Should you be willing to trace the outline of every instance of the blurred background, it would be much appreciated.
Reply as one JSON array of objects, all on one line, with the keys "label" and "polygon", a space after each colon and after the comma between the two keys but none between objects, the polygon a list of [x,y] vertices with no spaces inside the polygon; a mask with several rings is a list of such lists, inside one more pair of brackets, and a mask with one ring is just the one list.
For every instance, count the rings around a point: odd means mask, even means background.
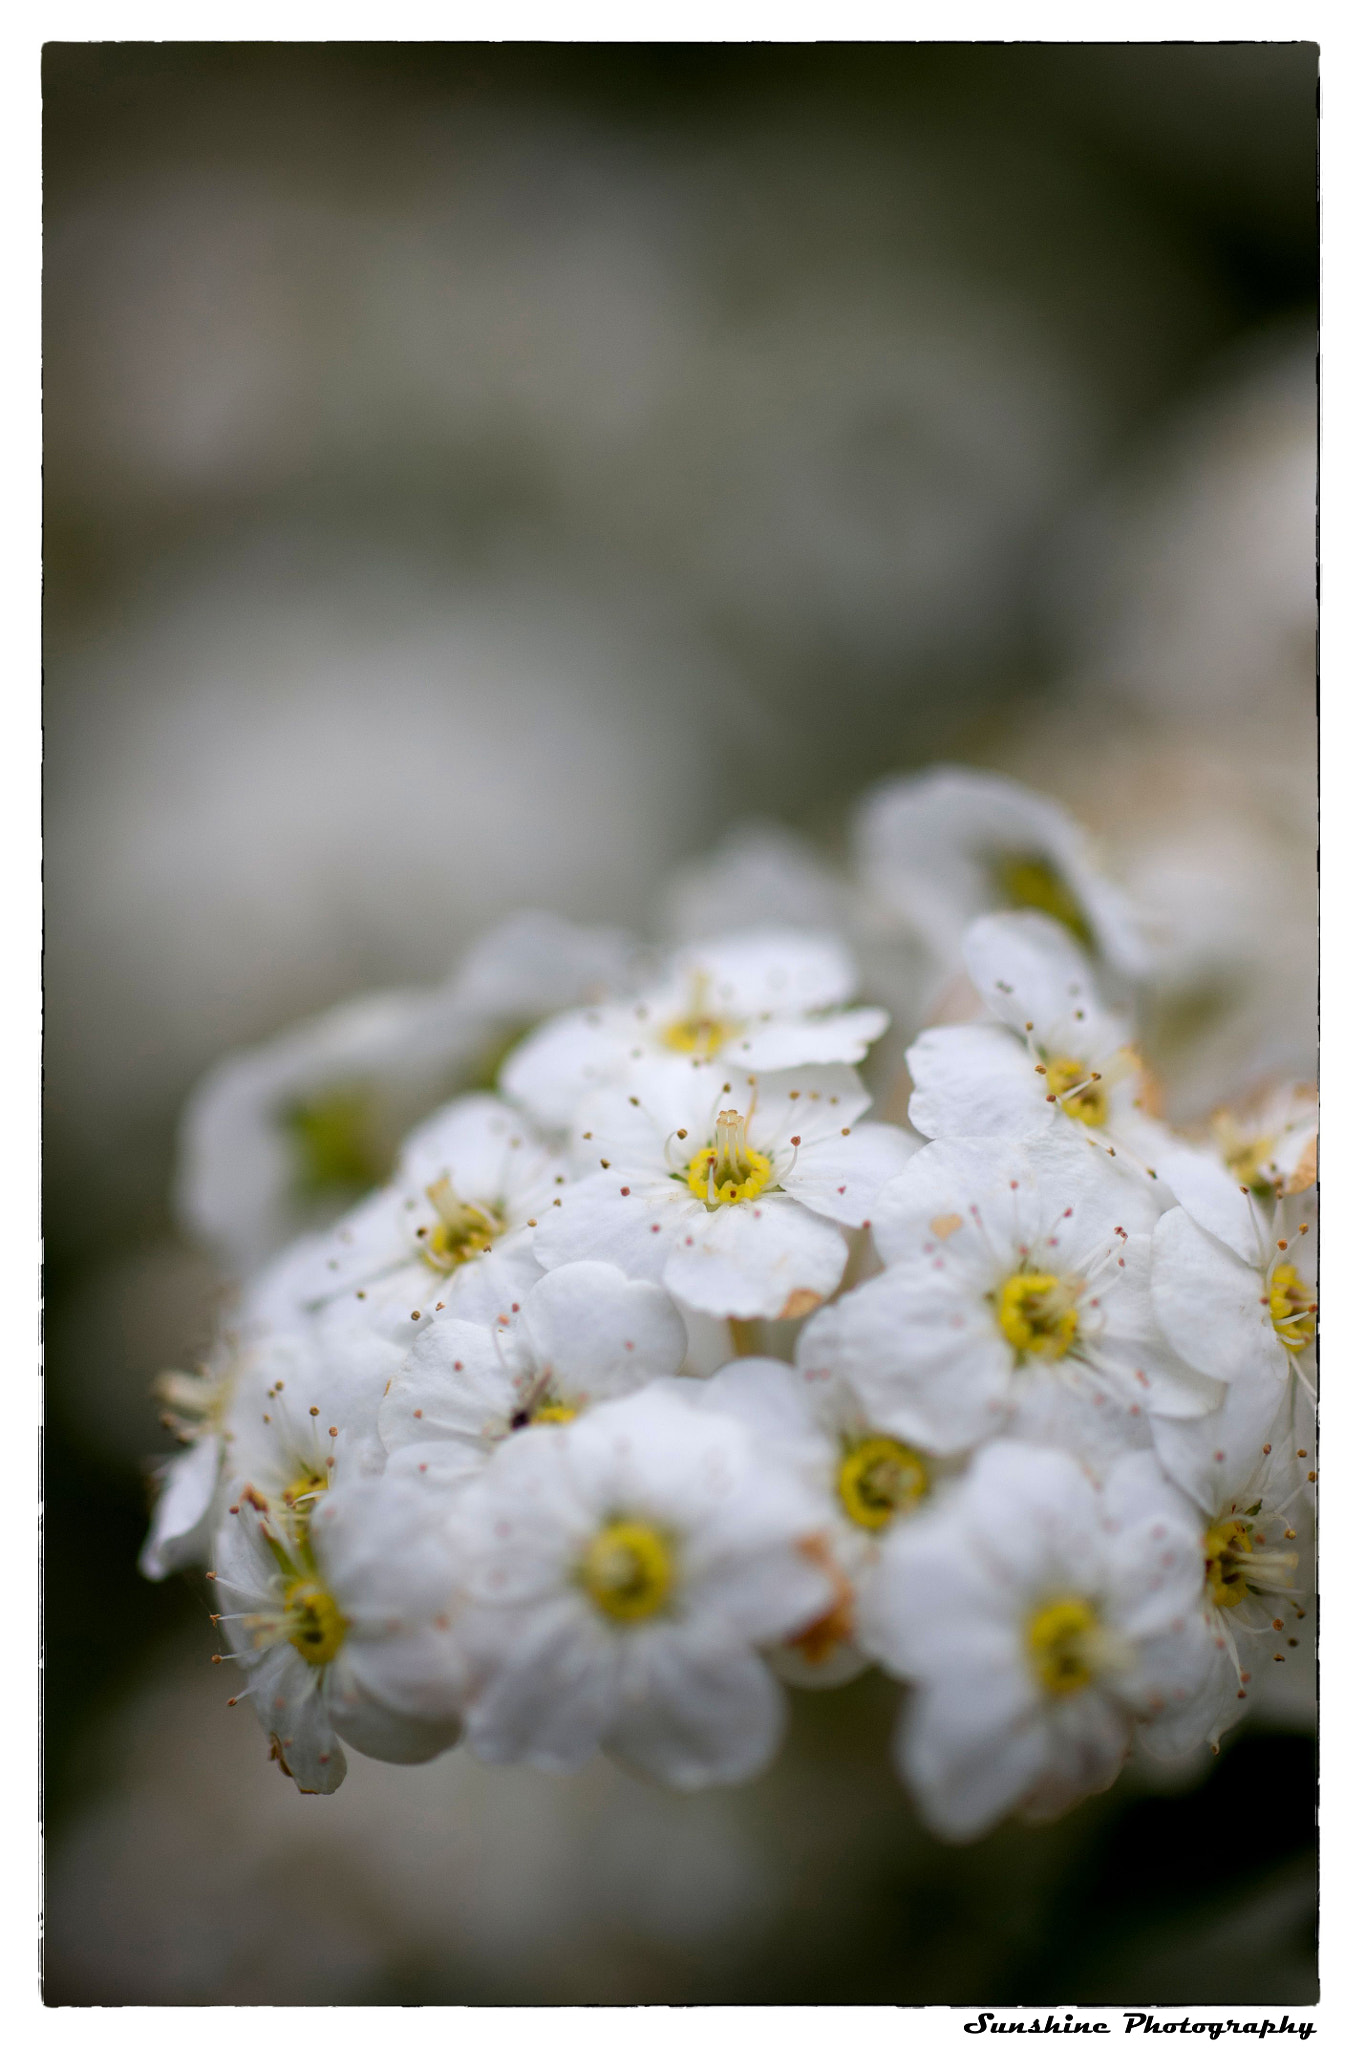
[{"label": "blurred background", "polygon": [[673,871],[757,817],[792,825],[834,855],[852,797],[871,777],[949,757],[1015,773],[1069,802],[1174,934],[1151,1025],[1182,1115],[1271,1069],[1311,1074],[1314,1032],[1315,46],[48,45],[45,56],[47,1575],[47,1998],[63,2003],[1304,2001],[1315,1996],[1311,1675],[1268,1688],[1212,1772],[1133,1774],[1061,1824],[946,1850],[919,1830],[885,1760],[895,1692],[880,1679],[797,1698],[787,1754],[754,1786],[682,1799],[600,1766],[562,1782],[451,1756],[410,1772],[355,1759],[341,1795],[311,1802],[268,1766],[254,1720],[225,1713],[199,1583],[137,1579],[150,1459],[163,1448],[149,1383],[202,1348],[218,1278],[170,1221],[174,1125],[187,1090],[211,1060],[365,987],[437,980],[491,918],[528,904],[656,935]]}]

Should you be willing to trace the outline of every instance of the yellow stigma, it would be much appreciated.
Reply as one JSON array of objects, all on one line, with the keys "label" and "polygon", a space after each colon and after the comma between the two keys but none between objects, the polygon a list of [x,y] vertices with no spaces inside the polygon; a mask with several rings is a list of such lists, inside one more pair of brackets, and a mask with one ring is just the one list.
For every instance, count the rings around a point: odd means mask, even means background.
[{"label": "yellow stigma", "polygon": [[486,1251],[505,1226],[495,1209],[461,1201],[454,1191],[447,1173],[427,1188],[426,1192],[438,1218],[434,1227],[422,1234],[421,1251],[426,1261],[438,1271],[449,1272],[472,1257]]},{"label": "yellow stigma", "polygon": [[1276,1179],[1267,1171],[1273,1162],[1274,1142],[1270,1136],[1253,1139],[1243,1133],[1235,1118],[1228,1112],[1219,1111],[1211,1118],[1211,1126],[1224,1163],[1237,1184],[1262,1195],[1273,1191]]},{"label": "yellow stigma", "polygon": [[328,1475],[324,1469],[317,1471],[299,1468],[295,1477],[282,1491],[280,1499],[296,1524],[305,1522],[313,1506],[312,1496],[328,1490]]},{"label": "yellow stigma", "polygon": [[716,1116],[715,1144],[700,1151],[688,1165],[687,1184],[691,1193],[710,1207],[756,1199],[771,1184],[772,1162],[768,1156],[746,1146],[745,1135],[748,1119],[735,1109],[725,1109]]},{"label": "yellow stigma", "polygon": [[1002,1285],[997,1303],[997,1320],[1004,1336],[1016,1351],[1054,1361],[1066,1355],[1078,1333],[1078,1316],[1070,1283],[1049,1272],[1016,1272]]},{"label": "yellow stigma", "polygon": [[621,1520],[603,1527],[587,1547],[580,1575],[587,1593],[610,1620],[630,1624],[646,1620],[663,1607],[670,1595],[674,1576],[671,1545],[659,1531],[645,1523]]},{"label": "yellow stigma", "polygon": [[690,1009],[659,1032],[660,1042],[669,1050],[703,1060],[709,1060],[736,1035],[736,1026],[728,1020],[711,1012],[706,1003],[709,975],[697,972],[693,977]]},{"label": "yellow stigma", "polygon": [[374,1105],[370,1094],[358,1088],[340,1088],[285,1108],[280,1119],[293,1145],[296,1181],[302,1195],[357,1194],[380,1184],[386,1177],[390,1162],[389,1150],[381,1142],[375,1126]]},{"label": "yellow stigma", "polygon": [[1058,1059],[1047,1062],[1048,1092],[1057,1097],[1059,1107],[1071,1118],[1089,1126],[1102,1126],[1107,1119],[1108,1104],[1102,1080],[1092,1078],[1090,1069],[1080,1062],[1070,1059]]},{"label": "yellow stigma", "polygon": [[1316,1335],[1315,1305],[1308,1290],[1303,1287],[1294,1264],[1282,1263],[1276,1266],[1270,1280],[1269,1309],[1276,1335],[1284,1347],[1292,1351],[1304,1350]]},{"label": "yellow stigma", "polygon": [[559,1401],[547,1402],[533,1410],[529,1418],[531,1425],[561,1425],[574,1420],[579,1412],[577,1408]]},{"label": "yellow stigma", "polygon": [[332,1661],[342,1645],[348,1625],[327,1588],[316,1579],[298,1579],[288,1587],[284,1602],[288,1638],[304,1660],[313,1665],[321,1665]]},{"label": "yellow stigma", "polygon": [[845,1511],[856,1524],[871,1530],[879,1530],[895,1517],[916,1508],[930,1490],[930,1475],[924,1459],[906,1444],[889,1436],[873,1436],[851,1446],[843,1458],[837,1474],[837,1490]]},{"label": "yellow stigma", "polygon": [[1041,854],[1014,854],[997,859],[994,868],[995,883],[1005,905],[1011,908],[1036,910],[1048,915],[1067,927],[1083,946],[1092,946],[1092,936],[1088,922],[1073,891],[1051,862]]},{"label": "yellow stigma", "polygon": [[1064,1694],[1079,1690],[1091,1682],[1096,1666],[1098,1622],[1094,1609],[1083,1599],[1065,1597],[1034,1612],[1027,1629],[1027,1643],[1032,1665],[1041,1684],[1051,1693]]},{"label": "yellow stigma", "polygon": [[1250,1558],[1252,1545],[1252,1522],[1242,1518],[1234,1518],[1209,1527],[1204,1537],[1205,1575],[1213,1603],[1218,1606],[1229,1607],[1239,1604],[1251,1590],[1244,1568]]},{"label": "yellow stigma", "polygon": [[1299,1563],[1297,1552],[1265,1548],[1264,1538],[1257,1536],[1254,1518],[1262,1505],[1258,1502],[1243,1513],[1210,1526],[1204,1535],[1205,1579],[1213,1604],[1224,1607],[1236,1606],[1251,1593],[1288,1591]]}]

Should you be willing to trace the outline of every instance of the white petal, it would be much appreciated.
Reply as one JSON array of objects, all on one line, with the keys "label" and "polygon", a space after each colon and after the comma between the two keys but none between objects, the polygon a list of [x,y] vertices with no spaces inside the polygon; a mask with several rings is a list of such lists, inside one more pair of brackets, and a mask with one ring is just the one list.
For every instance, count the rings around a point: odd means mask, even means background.
[{"label": "white petal", "polygon": [[1288,1361],[1260,1298],[1265,1290],[1261,1272],[1245,1263],[1218,1238],[1197,1224],[1185,1209],[1173,1209],[1160,1219],[1153,1237],[1152,1292],[1157,1319],[1170,1346],[1196,1370],[1222,1381],[1231,1381],[1242,1372]]},{"label": "white petal", "polygon": [[966,1024],[936,1027],[922,1032],[908,1050],[907,1062],[914,1085],[910,1106],[911,1122],[928,1138],[979,1137],[1011,1137],[1047,1128],[1054,1117],[1046,1098],[1046,1082],[1035,1071],[1035,1061],[1025,1046],[999,1024]]},{"label": "white petal", "polygon": [[838,1226],[814,1215],[787,1196],[774,1195],[751,1202],[726,1205],[710,1213],[697,1201],[682,1231],[673,1236],[662,1274],[665,1286],[688,1307],[710,1314],[743,1318],[778,1317],[800,1297],[824,1298],[834,1291],[844,1269],[848,1248]]},{"label": "white petal", "polygon": [[592,1259],[558,1266],[539,1281],[524,1303],[524,1323],[538,1359],[565,1391],[588,1398],[622,1394],[654,1377],[678,1372],[685,1359],[687,1338],[683,1320],[663,1289],[649,1282],[628,1279],[618,1267]]},{"label": "white petal", "polygon": [[336,1731],[354,1748],[381,1761],[402,1764],[421,1764],[453,1746],[462,1736],[462,1721],[457,1715],[438,1720],[400,1712],[365,1688],[356,1674],[342,1673],[337,1660],[328,1694],[331,1720]]},{"label": "white petal", "polygon": [[858,1065],[874,1042],[881,1037],[890,1022],[887,1010],[865,1007],[840,1012],[830,1017],[779,1022],[754,1028],[722,1051],[730,1064],[744,1063],[756,1072],[764,1072],[830,1063]]},{"label": "white petal", "polygon": [[1242,1260],[1253,1267],[1263,1265],[1265,1226],[1253,1196],[1237,1184],[1218,1158],[1179,1142],[1164,1146],[1156,1163],[1159,1176],[1193,1220],[1229,1247]]},{"label": "white petal", "polygon": [[638,1641],[627,1646],[623,1667],[622,1700],[605,1744],[612,1755],[672,1787],[685,1791],[740,1782],[760,1772],[774,1756],[787,1718],[782,1689],[759,1657],[748,1651],[717,1659],[694,1653],[681,1630],[637,1630]]},{"label": "white petal", "polygon": [[852,1228],[865,1227],[885,1185],[904,1168],[919,1146],[910,1134],[889,1124],[865,1123],[853,1128],[848,1135],[802,1144],[795,1167],[785,1177],[786,1190],[808,1209]]},{"label": "white petal", "polygon": [[859,977],[852,953],[842,941],[829,935],[791,929],[768,928],[737,933],[687,949],[677,960],[677,976],[686,980],[696,971],[711,980],[713,997],[721,1011],[758,1017],[766,1011],[776,1016],[793,1016],[842,1004],[853,994]]},{"label": "white petal", "polygon": [[488,1634],[486,1648],[496,1657],[467,1713],[467,1738],[474,1753],[487,1762],[529,1762],[551,1769],[573,1769],[590,1760],[612,1723],[619,1699],[618,1650],[605,1626],[582,1627],[582,1602],[568,1595],[517,1618],[509,1630],[503,1616],[488,1616],[498,1635]]},{"label": "white petal", "polygon": [[532,1383],[532,1367],[498,1349],[488,1329],[447,1316],[428,1325],[391,1378],[379,1414],[380,1434],[389,1449],[432,1440],[456,1443],[466,1448],[468,1470],[475,1470],[492,1446],[508,1431],[513,1416]]},{"label": "white petal", "polygon": [[1012,1375],[1012,1353],[981,1296],[960,1287],[954,1274],[927,1264],[894,1267],[860,1286],[815,1320],[799,1343],[798,1359],[803,1369],[828,1368],[850,1382],[871,1424],[937,1453],[965,1450],[1001,1426]]},{"label": "white petal", "polygon": [[344,1749],[332,1725],[322,1686],[322,1671],[305,1663],[290,1645],[283,1644],[270,1651],[252,1674],[252,1702],[282,1765],[303,1792],[328,1793],[337,1790],[347,1771]]},{"label": "white petal", "polygon": [[353,1685],[370,1700],[397,1715],[444,1724],[456,1722],[465,1703],[469,1683],[467,1658],[456,1627],[431,1627],[372,1638],[348,1637],[336,1661],[331,1705]]},{"label": "white petal", "polygon": [[1199,1420],[1152,1419],[1153,1444],[1163,1469],[1207,1513],[1213,1514],[1235,1496],[1243,1480],[1260,1463],[1265,1446],[1287,1441],[1286,1432],[1279,1426],[1288,1373],[1282,1354],[1280,1364],[1253,1359],[1226,1390],[1220,1409]]},{"label": "white petal", "polygon": [[500,1083],[505,1093],[549,1129],[564,1130],[574,1122],[577,1105],[589,1091],[614,1083],[627,1069],[631,1043],[643,1041],[630,1012],[611,1005],[607,1009],[576,1010],[545,1022],[508,1056],[501,1070]]},{"label": "white petal", "polygon": [[209,1435],[166,1463],[149,1533],[139,1559],[140,1570],[149,1578],[158,1581],[182,1566],[207,1558],[222,1459],[222,1447],[218,1437]]},{"label": "white petal", "polygon": [[607,1261],[632,1278],[656,1282],[662,1278],[672,1241],[686,1228],[689,1213],[706,1214],[704,1208],[681,1185],[665,1177],[630,1166],[608,1171],[599,1168],[592,1178],[579,1181],[561,1190],[560,1205],[547,1208],[534,1235],[535,1252],[543,1267],[551,1269],[582,1261]]},{"label": "white petal", "polygon": [[422,1188],[447,1173],[465,1200],[507,1199],[512,1206],[525,1182],[539,1178],[551,1162],[552,1153],[528,1122],[492,1094],[474,1094],[458,1098],[416,1129],[404,1144],[397,1173],[400,1181]]},{"label": "white petal", "polygon": [[1084,1044],[1119,1043],[1127,1035],[1115,1020],[1106,1016],[1092,976],[1089,958],[1056,920],[1032,911],[1014,911],[982,917],[967,929],[961,947],[969,974],[994,1015],[1021,1036],[1032,1030],[1040,1047],[1057,1054]]},{"label": "white petal", "polygon": [[[1013,1676],[1010,1684],[971,1688],[942,1686],[924,1691],[905,1706],[894,1747],[898,1767],[932,1827],[948,1840],[962,1842],[982,1834],[1016,1806],[1042,1770],[1048,1752],[1041,1718],[1021,1680]],[[981,1707],[980,1725],[975,1715],[959,1709]]]}]

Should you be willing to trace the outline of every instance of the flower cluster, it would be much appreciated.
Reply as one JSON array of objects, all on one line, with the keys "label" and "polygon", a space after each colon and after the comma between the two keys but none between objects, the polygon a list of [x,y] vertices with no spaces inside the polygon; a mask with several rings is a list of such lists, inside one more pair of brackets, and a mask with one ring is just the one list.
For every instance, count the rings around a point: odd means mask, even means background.
[{"label": "flower cluster", "polygon": [[[336,1789],[349,1746],[390,1761],[420,1761],[463,1739],[479,1758],[571,1769],[601,1751],[678,1788],[736,1782],[768,1764],[781,1737],[789,1685],[836,1686],[875,1663],[905,1683],[895,1762],[933,1828],[963,1840],[1013,1812],[1044,1819],[1111,1782],[1135,1747],[1166,1757],[1211,1744],[1247,1709],[1253,1663],[1285,1656],[1303,1608],[1298,1556],[1314,1468],[1316,1095],[1281,1083],[1187,1131],[1166,1122],[1132,1022],[1155,943],[1072,821],[1053,804],[999,778],[942,769],[872,791],[855,820],[853,872],[834,876],[776,836],[742,840],[683,884],[688,919],[709,929],[659,959],[613,935],[525,919],[490,937],[445,990],[348,1009],[211,1075],[189,1110],[181,1179],[188,1216],[231,1251],[243,1280],[207,1365],[165,1387],[182,1450],[165,1465],[144,1570],[206,1564],[222,1637],[282,1767],[304,1792]],[[446,1082],[463,1090],[372,1157],[361,1142]]]}]

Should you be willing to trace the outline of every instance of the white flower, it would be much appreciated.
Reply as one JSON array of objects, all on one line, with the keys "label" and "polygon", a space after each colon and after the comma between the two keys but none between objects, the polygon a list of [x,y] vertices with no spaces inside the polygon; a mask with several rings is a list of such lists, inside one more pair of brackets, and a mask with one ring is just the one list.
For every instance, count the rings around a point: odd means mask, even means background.
[{"label": "white flower", "polygon": [[327,1325],[361,1324],[394,1341],[409,1342],[434,1312],[446,1307],[477,1321],[487,1321],[531,1286],[541,1272],[533,1250],[533,1230],[569,1177],[566,1161],[514,1110],[490,1095],[472,1095],[452,1103],[412,1134],[400,1155],[395,1181],[355,1208],[331,1234],[284,1258],[282,1278],[266,1271],[255,1293],[266,1295],[275,1320],[316,1317]]},{"label": "white flower", "polygon": [[570,1012],[547,1023],[508,1058],[501,1078],[505,1091],[547,1127],[567,1128],[575,1119],[577,1105],[586,1094],[601,1087],[633,1083],[639,1063],[659,1060],[686,1066],[720,1059],[756,1073],[829,1062],[856,1064],[887,1026],[887,1012],[872,1008],[846,1009],[858,979],[854,962],[842,943],[828,936],[766,929],[714,940],[676,954],[663,981],[641,992],[634,1002]]},{"label": "white flower", "polygon": [[838,1285],[848,1254],[843,1225],[863,1229],[879,1190],[909,1158],[913,1142],[900,1130],[873,1124],[854,1129],[869,1101],[850,1069],[833,1065],[737,1079],[724,1078],[724,1069],[678,1061],[640,1066],[632,1094],[601,1092],[582,1101],[573,1144],[586,1177],[564,1188],[540,1221],[535,1240],[538,1256],[548,1268],[581,1258],[605,1257],[633,1277],[658,1280],[683,1304],[708,1314],[744,1318],[804,1315]]},{"label": "white flower", "polygon": [[1210,1674],[1212,1651],[1197,1614],[1203,1575],[1203,1554],[1184,1507],[1148,1453],[1132,1453],[1112,1467],[1102,1491],[1061,1450],[1014,1444],[988,1445],[948,1500],[891,1533],[866,1598],[865,1635],[887,1667],[916,1683],[899,1728],[896,1761],[933,1827],[952,1840],[975,1838],[1013,1809],[1033,1819],[1051,1818],[1114,1781],[1138,1725],[1200,1693]]},{"label": "white flower", "polygon": [[1169,1188],[1194,1220],[1249,1260],[1254,1258],[1261,1230],[1270,1232],[1278,1203],[1308,1193],[1316,1183],[1318,1126],[1316,1089],[1306,1084],[1275,1084],[1258,1089],[1245,1103],[1216,1109],[1200,1142],[1179,1139],[1166,1147],[1158,1167]]},{"label": "white flower", "polygon": [[1309,1196],[1285,1198],[1265,1206],[1245,1186],[1234,1188],[1230,1178],[1215,1162],[1196,1157],[1191,1172],[1183,1154],[1166,1164],[1166,1176],[1185,1203],[1162,1216],[1153,1237],[1152,1292],[1157,1318],[1168,1344],[1193,1368],[1227,1382],[1249,1377],[1277,1407],[1291,1382],[1309,1406],[1314,1398],[1314,1351],[1317,1329],[1315,1206]]},{"label": "white flower", "polygon": [[835,1597],[825,1613],[770,1655],[774,1670],[793,1684],[821,1687],[843,1683],[864,1668],[868,1659],[858,1639],[858,1602],[889,1530],[932,1500],[946,1463],[922,1448],[885,1433],[870,1422],[851,1384],[822,1365],[789,1366],[771,1359],[751,1357],[735,1360],[694,1390],[693,1399],[705,1411],[731,1414],[746,1423],[758,1441],[776,1448],[781,1460],[792,1463],[821,1503],[826,1520],[818,1558],[831,1579]]},{"label": "white flower", "polygon": [[914,1086],[910,1109],[913,1124],[928,1137],[1014,1137],[1051,1129],[1094,1138],[1144,1171],[1152,1170],[1168,1137],[1147,1113],[1151,1084],[1132,1042],[1127,1021],[1105,1009],[1096,990],[1088,959],[1058,923],[1036,912],[1008,912],[980,918],[963,934],[962,953],[969,975],[998,1022],[939,1026],[922,1032],[906,1055]]},{"label": "white flower", "polygon": [[1200,1697],[1147,1732],[1143,1744],[1155,1755],[1175,1754],[1196,1740],[1217,1743],[1223,1731],[1247,1711],[1253,1668],[1286,1661],[1288,1650],[1300,1646],[1294,1630],[1305,1614],[1296,1590],[1299,1527],[1315,1475],[1307,1449],[1300,1458],[1290,1398],[1280,1403],[1277,1380],[1258,1370],[1235,1379],[1217,1413],[1200,1423],[1153,1425],[1158,1458],[1193,1502],[1204,1561],[1201,1619],[1216,1653],[1211,1680]]},{"label": "white flower", "polygon": [[461,1060],[471,1059],[486,1036],[479,1018],[438,1013],[427,992],[389,991],[349,1001],[258,1047],[231,1056],[211,1069],[189,1099],[182,1122],[176,1201],[185,1225],[240,1271],[248,1272],[309,1225],[326,1222],[388,1174],[403,1130],[448,1092]]},{"label": "white flower", "polygon": [[818,1533],[818,1504],[746,1429],[729,1417],[703,1413],[660,1383],[619,1401],[602,1403],[566,1429],[526,1430],[501,1447],[458,1497],[470,1608],[465,1621],[478,1675],[467,1722],[470,1745],[482,1758],[572,1769],[601,1749],[674,1787],[689,1789],[747,1778],[770,1761],[786,1712],[780,1688],[757,1651],[813,1620],[829,1600],[826,1576],[798,1547]]},{"label": "white flower", "polygon": [[853,825],[857,859],[866,886],[909,927],[924,937],[945,969],[957,963],[963,931],[976,918],[994,910],[1032,908],[1058,920],[1101,963],[1126,976],[1141,973],[1146,955],[1131,906],[1097,866],[1083,832],[1059,805],[1004,777],[944,767],[882,783],[861,802]]},{"label": "white flower", "polygon": [[1309,1083],[1275,1083],[1261,1085],[1245,1102],[1220,1108],[1210,1117],[1211,1136],[1225,1167],[1237,1183],[1247,1183],[1256,1195],[1303,1193],[1315,1184],[1317,1176],[1318,1117],[1317,1089]]},{"label": "white flower", "polygon": [[382,1440],[392,1452],[411,1446],[413,1461],[450,1479],[478,1472],[496,1444],[521,1427],[567,1423],[596,1401],[629,1393],[653,1378],[678,1372],[685,1360],[687,1339],[684,1321],[665,1291],[649,1282],[628,1280],[615,1266],[584,1260],[547,1273],[517,1302],[489,1324],[474,1324],[445,1311],[426,1326],[392,1376],[378,1419]]},{"label": "white flower", "polygon": [[1154,1197],[1100,1154],[1051,1135],[1007,1144],[963,1139],[932,1142],[884,1191],[874,1215],[874,1238],[889,1267],[816,1318],[800,1339],[800,1363],[828,1367],[851,1381],[874,1425],[934,1452],[958,1452],[998,1432],[1061,1443],[1097,1468],[1122,1450],[1147,1445],[1149,1414],[1202,1414],[1222,1397],[1217,1383],[1187,1369],[1167,1347],[1153,1317],[1149,1286]]},{"label": "white flower", "polygon": [[248,1492],[230,1512],[216,1545],[214,1579],[225,1610],[218,1618],[250,1680],[235,1697],[251,1696],[277,1761],[303,1792],[334,1791],[346,1773],[341,1739],[364,1752],[391,1762],[422,1762],[458,1741],[465,1684],[464,1665],[453,1622],[457,1558],[448,1528],[448,1506],[431,1490],[395,1477],[353,1482],[322,1500],[303,1522],[271,1516],[261,1498]]},{"label": "white flower", "polygon": [[360,1326],[325,1331],[304,1323],[247,1337],[228,1331],[201,1372],[166,1374],[157,1388],[170,1406],[163,1419],[188,1447],[164,1467],[151,1530],[139,1561],[144,1574],[158,1580],[181,1566],[207,1558],[226,1494],[246,1484],[279,1516],[301,1520],[340,1474],[376,1474],[385,1459],[376,1424],[384,1387],[402,1359],[401,1349]]},{"label": "white flower", "polygon": [[224,1479],[233,1493],[247,1483],[278,1521],[301,1527],[317,1501],[341,1480],[378,1476],[386,1460],[377,1424],[385,1387],[402,1362],[404,1349],[361,1325],[313,1326],[264,1338],[251,1347],[238,1369],[221,1419]]},{"label": "white flower", "polygon": [[348,1001],[212,1068],[190,1097],[181,1127],[176,1201],[187,1227],[217,1250],[236,1271],[248,1273],[303,1230],[324,1225],[389,1175],[404,1132],[459,1089],[490,1083],[508,1043],[549,1012],[567,1003],[620,991],[628,985],[632,947],[620,932],[577,927],[546,913],[528,912],[506,920],[482,937],[441,990],[389,990]]}]

